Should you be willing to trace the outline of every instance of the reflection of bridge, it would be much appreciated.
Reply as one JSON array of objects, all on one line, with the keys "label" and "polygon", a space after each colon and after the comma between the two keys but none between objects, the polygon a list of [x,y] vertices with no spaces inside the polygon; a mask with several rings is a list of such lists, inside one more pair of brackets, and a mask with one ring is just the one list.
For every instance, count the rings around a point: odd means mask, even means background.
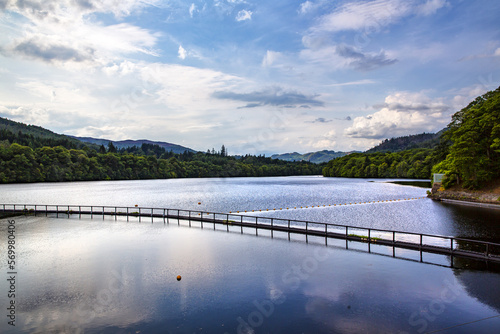
[{"label": "reflection of bridge", "polygon": [[102,216],[103,220],[107,216],[116,217],[126,217],[128,222],[132,217],[140,222],[145,218],[150,219],[152,223],[159,220],[169,224],[169,219],[175,219],[179,225],[181,221],[187,221],[191,227],[192,222],[199,222],[202,229],[207,223],[215,229],[217,224],[226,226],[227,231],[236,227],[243,233],[244,228],[254,230],[257,236],[260,230],[269,230],[272,237],[275,232],[286,232],[290,241],[290,234],[296,234],[305,235],[305,241],[309,243],[309,236],[324,239],[324,243],[328,245],[330,239],[338,239],[345,240],[347,249],[350,241],[366,243],[370,253],[372,246],[376,245],[392,247],[394,257],[396,248],[418,251],[422,262],[422,253],[431,253],[451,256],[453,265],[453,257],[459,257],[483,260],[500,263],[500,244],[476,240],[444,236],[341,225],[337,224],[313,222],[297,220],[243,215],[238,214],[161,208],[124,207],[59,205],[0,204],[0,212],[13,215],[20,214],[29,215],[62,216],[83,218],[82,216],[98,217]]}]

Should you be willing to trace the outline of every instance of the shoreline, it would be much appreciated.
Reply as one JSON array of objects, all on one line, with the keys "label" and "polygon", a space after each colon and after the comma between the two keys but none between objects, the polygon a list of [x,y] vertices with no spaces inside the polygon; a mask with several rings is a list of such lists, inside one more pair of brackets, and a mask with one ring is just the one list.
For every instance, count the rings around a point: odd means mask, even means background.
[{"label": "shoreline", "polygon": [[496,191],[474,190],[466,190],[461,188],[455,187],[446,190],[442,189],[440,183],[434,183],[434,184],[430,193],[428,193],[428,197],[434,200],[451,203],[490,208],[500,209],[500,194]]}]

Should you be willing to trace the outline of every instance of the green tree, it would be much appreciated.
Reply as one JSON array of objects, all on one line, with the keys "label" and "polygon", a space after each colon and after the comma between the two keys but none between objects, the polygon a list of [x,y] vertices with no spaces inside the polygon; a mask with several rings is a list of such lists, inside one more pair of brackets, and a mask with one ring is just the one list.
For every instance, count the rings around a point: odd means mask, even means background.
[{"label": "green tree", "polygon": [[500,176],[500,154],[499,150],[500,140],[500,86],[495,91],[491,91],[477,98],[466,107],[454,114],[447,130],[444,135],[452,144],[449,149],[449,153],[444,162],[439,164],[433,169],[437,172],[444,172],[447,176],[447,187],[456,182],[466,188],[477,188],[496,177]]}]

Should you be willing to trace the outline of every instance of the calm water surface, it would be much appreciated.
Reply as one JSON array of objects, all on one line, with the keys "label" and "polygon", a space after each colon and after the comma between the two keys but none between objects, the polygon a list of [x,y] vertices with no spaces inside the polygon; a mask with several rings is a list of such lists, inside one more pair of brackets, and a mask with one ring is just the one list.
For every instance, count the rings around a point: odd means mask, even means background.
[{"label": "calm water surface", "polygon": [[[16,279],[16,327],[8,326],[5,314],[0,323],[0,333],[372,333],[423,333],[454,327],[442,333],[497,333],[500,323],[500,267],[493,265],[456,259],[454,268],[450,268],[449,257],[427,254],[421,264],[418,253],[398,249],[396,258],[391,257],[392,249],[372,246],[372,251],[380,254],[367,253],[365,244],[349,243],[349,249],[345,249],[345,241],[334,240],[326,247],[323,240],[310,237],[307,245],[303,236],[293,236],[290,242],[285,234],[262,231],[257,238],[251,228],[240,234],[240,228],[232,227],[228,233],[224,227],[202,229],[195,222],[191,228],[184,222],[158,220],[145,222],[118,220],[109,217],[94,219],[30,217],[16,217],[17,274]],[[44,204],[151,206],[226,212],[231,211],[400,199],[425,196],[426,189],[365,180],[327,179],[316,177],[294,177],[290,178],[264,178],[129,181],[14,185],[0,186],[0,202]],[[258,214],[401,230],[494,239],[498,237],[498,211],[438,203],[425,199],[407,201],[267,212]],[[6,310],[8,282],[4,279],[0,281],[1,307]],[[7,240],[7,218],[0,221],[0,239]],[[4,278],[8,270],[6,259],[1,259],[0,270]],[[7,243],[1,241],[0,254],[7,254]]]},{"label": "calm water surface", "polygon": [[[480,208],[435,202],[427,198],[407,201],[328,207],[328,205],[405,199],[426,196],[427,189],[390,183],[385,180],[326,178],[315,176],[300,177],[232,178],[113,181],[0,185],[0,203],[80,205],[135,206],[213,211],[218,212],[243,212],[247,209],[247,214],[341,224],[346,225],[462,237],[500,242],[500,210]],[[304,209],[285,210],[293,207]]]}]

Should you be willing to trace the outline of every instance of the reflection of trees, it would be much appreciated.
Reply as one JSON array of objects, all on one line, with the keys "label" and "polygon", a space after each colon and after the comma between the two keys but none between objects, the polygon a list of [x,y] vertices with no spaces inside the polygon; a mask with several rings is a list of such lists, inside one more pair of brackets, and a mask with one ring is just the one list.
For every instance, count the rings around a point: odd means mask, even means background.
[{"label": "reflection of trees", "polygon": [[477,261],[472,261],[467,259],[455,257],[454,262],[455,266],[461,268],[468,268],[466,269],[455,269],[453,271],[457,279],[463,286],[469,295],[477,299],[481,302],[493,308],[498,312],[500,312],[500,283],[500,264],[488,263]]},{"label": "reflection of trees", "polygon": [[474,237],[483,241],[487,241],[496,243],[500,243],[500,226],[498,223],[500,220],[500,210],[496,209],[492,209],[446,203],[440,203],[440,206],[446,207],[446,215],[450,216],[454,232],[451,233],[458,237],[462,237],[468,239],[474,239]]}]

